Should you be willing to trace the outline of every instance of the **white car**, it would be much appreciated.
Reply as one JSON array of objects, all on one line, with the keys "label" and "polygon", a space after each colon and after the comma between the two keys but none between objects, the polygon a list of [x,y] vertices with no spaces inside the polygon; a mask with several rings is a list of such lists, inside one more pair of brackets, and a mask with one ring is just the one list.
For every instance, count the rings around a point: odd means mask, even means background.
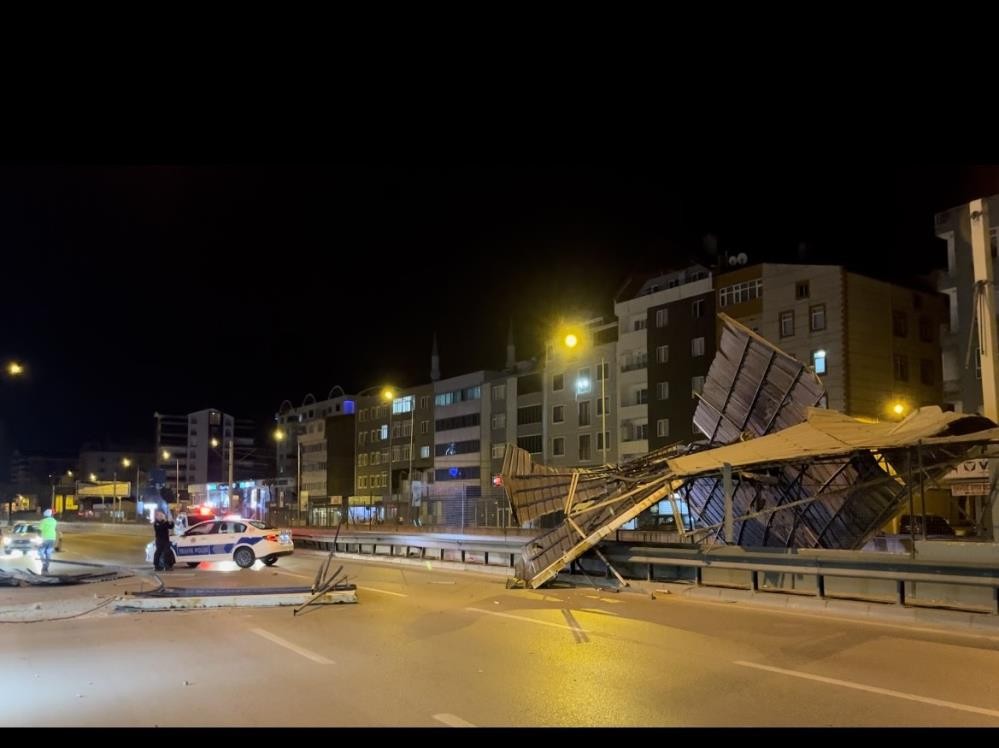
[{"label": "white car", "polygon": [[[10,534],[3,536],[3,547],[4,553],[9,555],[16,550],[26,554],[37,551],[42,544],[41,532],[37,523],[27,522],[17,522],[13,527]],[[62,532],[57,528],[57,539],[54,551],[62,551]]]},{"label": "white car", "polygon": [[[292,554],[295,549],[289,531],[275,529],[261,520],[237,518],[200,522],[170,539],[176,562],[186,563],[191,568],[203,561],[215,562],[233,560],[240,568],[250,568],[258,558],[269,566],[274,565],[279,557]],[[146,562],[154,562],[155,540],[146,546]]]}]

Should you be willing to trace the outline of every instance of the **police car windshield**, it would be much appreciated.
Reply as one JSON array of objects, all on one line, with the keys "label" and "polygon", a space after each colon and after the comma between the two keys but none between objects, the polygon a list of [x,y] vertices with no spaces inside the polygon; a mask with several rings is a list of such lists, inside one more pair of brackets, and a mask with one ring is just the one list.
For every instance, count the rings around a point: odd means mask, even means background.
[{"label": "police car windshield", "polygon": [[262,521],[256,520],[247,520],[248,524],[249,524],[256,528],[261,530],[276,529],[272,526]]},{"label": "police car windshield", "polygon": [[32,525],[23,524],[19,524],[14,527],[13,533],[18,534],[37,533],[38,531],[37,527]]}]

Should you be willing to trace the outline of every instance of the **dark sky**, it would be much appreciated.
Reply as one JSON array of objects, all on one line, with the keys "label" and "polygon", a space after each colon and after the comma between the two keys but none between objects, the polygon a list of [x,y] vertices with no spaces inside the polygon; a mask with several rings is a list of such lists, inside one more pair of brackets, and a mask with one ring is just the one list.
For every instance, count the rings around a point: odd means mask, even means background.
[{"label": "dark sky", "polygon": [[8,450],[73,452],[85,440],[152,442],[154,411],[182,413],[211,406],[266,422],[286,396],[297,403],[310,390],[321,398],[334,383],[352,389],[382,382],[411,383],[427,380],[432,333],[438,330],[443,376],[502,365],[507,321],[513,318],[521,356],[535,352],[539,333],[557,313],[586,308],[609,311],[613,294],[631,273],[682,265],[699,251],[703,234],[717,233],[721,248],[747,252],[753,261],[796,259],[799,243],[806,242],[811,262],[844,263],[861,272],[899,278],[926,272],[945,260],[932,231],[932,213],[979,195],[999,193],[999,169],[992,167],[900,167],[861,165],[660,164],[616,166],[401,168],[355,166],[159,167],[0,166],[0,254],[2,261],[0,356],[26,360],[31,375],[20,382],[0,381],[0,417]]}]

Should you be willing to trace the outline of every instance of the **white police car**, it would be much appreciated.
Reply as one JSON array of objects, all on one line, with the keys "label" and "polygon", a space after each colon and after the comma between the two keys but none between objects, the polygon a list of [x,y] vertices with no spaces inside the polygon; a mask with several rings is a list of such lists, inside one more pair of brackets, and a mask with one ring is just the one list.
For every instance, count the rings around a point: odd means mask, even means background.
[{"label": "white police car", "polygon": [[[12,529],[11,533],[3,536],[3,552],[8,555],[15,551],[19,551],[25,554],[38,551],[42,543],[41,531],[37,523],[29,522],[17,522]],[[62,551],[62,532],[57,527],[57,539],[54,550]]]},{"label": "white police car", "polygon": [[[258,558],[269,566],[274,565],[279,557],[293,554],[294,545],[289,532],[277,529],[259,520],[234,517],[195,524],[177,535],[171,537],[171,544],[176,562],[186,563],[191,568],[203,561],[215,562],[233,560],[240,568],[250,568]],[[154,562],[155,541],[146,546],[146,562]]]}]

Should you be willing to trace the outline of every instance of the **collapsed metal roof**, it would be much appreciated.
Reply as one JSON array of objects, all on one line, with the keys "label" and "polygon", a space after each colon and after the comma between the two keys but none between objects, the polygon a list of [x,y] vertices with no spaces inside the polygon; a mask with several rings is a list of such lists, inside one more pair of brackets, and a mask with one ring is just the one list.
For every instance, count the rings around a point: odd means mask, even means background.
[{"label": "collapsed metal roof", "polygon": [[620,465],[586,469],[555,468],[534,463],[526,451],[508,444],[501,474],[517,521],[522,524],[550,514],[562,513],[562,523],[526,544],[518,576],[534,588],[555,576],[559,570],[646,509],[664,499],[671,501],[677,517],[684,502],[695,525],[692,536],[720,543],[725,511],[723,470],[732,469],[733,541],[742,546],[858,549],[899,510],[913,484],[926,478],[934,481],[976,449],[999,442],[999,428],[982,416],[942,412],[937,406],[921,408],[900,423],[868,423],[816,406],[827,401],[823,383],[809,368],[726,315],[719,315],[723,325],[718,353],[712,363],[694,417],[694,425],[707,439],[707,444],[673,445]]}]

